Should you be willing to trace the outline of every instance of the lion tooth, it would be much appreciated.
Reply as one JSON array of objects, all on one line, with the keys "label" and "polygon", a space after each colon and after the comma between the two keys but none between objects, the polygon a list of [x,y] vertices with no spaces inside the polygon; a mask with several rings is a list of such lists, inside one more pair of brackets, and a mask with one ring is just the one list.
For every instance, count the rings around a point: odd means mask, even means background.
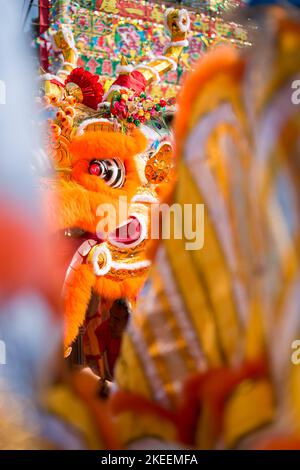
[{"label": "lion tooth", "polygon": [[78,252],[81,256],[87,256],[90,250],[97,242],[94,240],[87,240],[79,247]]},{"label": "lion tooth", "polygon": [[66,272],[64,284],[63,289],[63,293],[64,293],[67,287],[69,278],[70,278],[72,271],[77,271],[78,269],[81,265],[85,256],[87,256],[92,247],[98,243],[94,240],[90,239],[83,242],[80,246],[76,251],[72,258],[71,262]]}]

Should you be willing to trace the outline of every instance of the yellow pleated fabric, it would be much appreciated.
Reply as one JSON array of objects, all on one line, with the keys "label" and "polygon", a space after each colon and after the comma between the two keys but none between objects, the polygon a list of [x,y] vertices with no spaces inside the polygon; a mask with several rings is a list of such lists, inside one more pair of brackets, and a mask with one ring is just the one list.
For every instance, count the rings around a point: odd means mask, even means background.
[{"label": "yellow pleated fabric", "polygon": [[[161,241],[150,278],[142,294],[123,343],[122,354],[117,369],[117,383],[120,389],[137,393],[170,410],[176,410],[185,380],[193,374],[223,366],[230,370],[248,360],[260,359],[266,361],[268,371],[264,379],[246,380],[235,388],[224,409],[222,442],[227,447],[234,447],[244,437],[267,425],[274,424],[282,409],[288,409],[293,422],[288,432],[299,432],[300,404],[300,365],[296,368],[291,362],[291,341],[300,337],[300,316],[296,307],[300,305],[299,239],[300,109],[291,103],[292,80],[300,71],[299,49],[300,43],[300,26],[288,18],[288,14],[270,10],[274,28],[246,55],[230,48],[218,49],[203,58],[196,71],[186,83],[180,102],[176,129],[178,157],[178,181],[173,201],[182,211],[175,214],[175,226],[182,231],[183,237],[173,235]],[[158,421],[150,427],[149,419],[142,414],[132,412],[119,415],[120,423],[126,423],[123,440],[152,435],[171,440],[174,429],[165,431]],[[209,419],[204,409],[199,419],[196,435],[196,444],[200,449],[216,446]],[[187,206],[192,207],[193,223],[197,206],[203,207],[203,216],[198,221],[196,233],[201,246],[190,250],[192,227],[187,234],[184,215]],[[266,61],[260,60],[266,50],[271,51]]]}]

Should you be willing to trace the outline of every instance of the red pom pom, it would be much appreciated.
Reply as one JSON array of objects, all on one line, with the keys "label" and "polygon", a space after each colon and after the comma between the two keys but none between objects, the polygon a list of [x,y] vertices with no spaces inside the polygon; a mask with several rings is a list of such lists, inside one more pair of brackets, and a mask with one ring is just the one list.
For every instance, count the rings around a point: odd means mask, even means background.
[{"label": "red pom pom", "polygon": [[82,92],[83,96],[83,104],[93,109],[97,109],[99,103],[101,103],[104,93],[102,85],[98,82],[99,78],[98,75],[95,75],[87,71],[82,68],[75,68],[69,75],[65,81],[65,85],[68,83],[73,83],[77,84],[80,88]]},{"label": "red pom pom", "polygon": [[113,84],[113,85],[117,85],[126,89],[130,89],[134,92],[136,96],[139,96],[143,91],[144,93],[147,83],[145,78],[138,70],[134,70],[134,71],[127,75],[121,75],[117,78]]}]

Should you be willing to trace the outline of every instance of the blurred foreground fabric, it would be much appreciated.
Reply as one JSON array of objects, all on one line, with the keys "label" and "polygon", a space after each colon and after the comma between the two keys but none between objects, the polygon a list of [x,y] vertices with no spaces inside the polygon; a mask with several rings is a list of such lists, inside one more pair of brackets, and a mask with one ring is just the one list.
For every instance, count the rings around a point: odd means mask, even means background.
[{"label": "blurred foreground fabric", "polygon": [[[186,82],[180,100],[176,123],[178,182],[173,202],[181,204],[204,204],[204,220],[198,222],[197,230],[203,233],[203,249],[191,249],[190,232],[186,232],[181,213],[175,216],[176,222],[183,230],[184,236],[179,240],[174,236],[161,242],[149,282],[143,292],[123,343],[122,355],[117,367],[117,383],[120,391],[112,400],[119,417],[125,442],[150,436],[199,448],[238,447],[300,448],[300,393],[300,367],[292,363],[292,344],[300,336],[299,236],[300,232],[299,217],[300,108],[293,102],[294,80],[300,79],[300,21],[298,9],[273,7],[257,10],[247,10],[246,14],[257,27],[251,48],[242,51],[229,47],[218,47],[202,58],[197,69]],[[198,221],[194,213],[189,222]]]}]

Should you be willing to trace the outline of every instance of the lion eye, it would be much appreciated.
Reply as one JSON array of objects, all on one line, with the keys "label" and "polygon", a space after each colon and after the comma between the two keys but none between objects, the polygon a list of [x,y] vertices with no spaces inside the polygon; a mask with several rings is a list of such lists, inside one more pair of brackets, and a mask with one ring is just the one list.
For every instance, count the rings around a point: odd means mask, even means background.
[{"label": "lion eye", "polygon": [[114,188],[119,188],[123,186],[125,182],[126,178],[126,174],[125,167],[123,161],[118,158],[114,158],[110,159],[106,159],[100,160],[95,159],[90,162],[89,167],[89,173],[94,176],[97,176],[101,178],[110,186]]}]

